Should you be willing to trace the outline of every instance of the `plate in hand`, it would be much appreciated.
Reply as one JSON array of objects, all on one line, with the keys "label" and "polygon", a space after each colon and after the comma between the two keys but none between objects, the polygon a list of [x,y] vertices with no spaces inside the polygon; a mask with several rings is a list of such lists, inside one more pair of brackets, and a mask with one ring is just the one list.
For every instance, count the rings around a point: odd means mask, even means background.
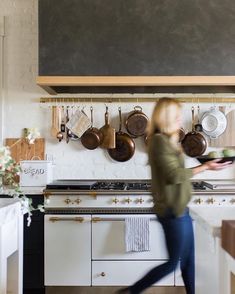
[{"label": "plate in hand", "polygon": [[202,155],[204,156],[197,157],[197,160],[202,164],[208,161],[219,159],[221,159],[217,162],[222,163],[230,161],[233,162],[235,161],[235,156],[227,157],[211,158],[206,155]]}]

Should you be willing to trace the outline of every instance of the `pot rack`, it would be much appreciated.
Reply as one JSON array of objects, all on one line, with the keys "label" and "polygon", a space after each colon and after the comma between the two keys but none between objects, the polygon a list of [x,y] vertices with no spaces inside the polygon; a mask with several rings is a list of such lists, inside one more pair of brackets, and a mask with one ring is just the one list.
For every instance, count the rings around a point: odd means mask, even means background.
[{"label": "pot rack", "polygon": [[102,94],[104,95],[96,94],[85,94],[79,97],[66,96],[60,97],[40,97],[40,104],[65,104],[70,103],[68,104],[83,103],[94,103],[98,102],[103,103],[121,103],[134,102],[138,103],[138,102],[142,103],[147,102],[156,102],[162,97],[169,97],[174,98],[178,100],[182,103],[212,103],[210,104],[219,103],[235,103],[235,94],[228,95],[230,94],[191,94],[193,95],[185,94],[161,94],[156,94],[112,94],[108,95]]}]

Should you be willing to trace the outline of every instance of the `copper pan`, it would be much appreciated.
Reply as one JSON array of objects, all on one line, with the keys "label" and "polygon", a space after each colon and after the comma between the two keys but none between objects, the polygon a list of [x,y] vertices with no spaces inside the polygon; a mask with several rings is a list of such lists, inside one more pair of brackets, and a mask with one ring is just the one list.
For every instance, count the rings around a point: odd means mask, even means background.
[{"label": "copper pan", "polygon": [[122,132],[122,124],[121,109],[119,106],[119,130],[120,131],[116,132],[116,147],[113,149],[108,149],[108,152],[111,158],[117,161],[122,162],[128,161],[134,154],[135,150],[135,144],[133,139],[126,133]]},{"label": "copper pan", "polygon": [[207,142],[203,135],[200,133],[195,131],[194,124],[194,107],[192,107],[192,131],[187,133],[181,143],[184,151],[188,156],[193,157],[197,157],[202,155],[205,151],[207,147]]},{"label": "copper pan", "polygon": [[91,113],[91,127],[82,135],[81,140],[82,145],[86,148],[90,150],[93,150],[97,148],[100,144],[102,140],[102,135],[97,128],[93,127],[93,108],[91,105],[90,109]]}]

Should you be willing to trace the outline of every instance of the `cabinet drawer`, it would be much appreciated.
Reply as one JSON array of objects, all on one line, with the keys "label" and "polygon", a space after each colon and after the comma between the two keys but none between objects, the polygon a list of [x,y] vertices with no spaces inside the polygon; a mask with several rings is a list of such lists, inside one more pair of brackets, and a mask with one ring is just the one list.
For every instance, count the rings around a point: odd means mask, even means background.
[{"label": "cabinet drawer", "polygon": [[[131,285],[139,279],[150,270],[154,267],[159,265],[166,261],[92,261],[92,286],[102,286],[100,285],[108,286],[120,286]],[[174,272],[165,277],[154,285],[174,286]]]},{"label": "cabinet drawer", "polygon": [[[126,259],[130,260],[137,259],[167,259],[168,255],[165,244],[165,239],[163,231],[161,226],[157,219],[150,221],[150,251],[140,252],[126,252],[125,247],[125,215],[117,215],[113,216],[101,215],[93,215],[93,218],[101,219],[101,221],[93,222],[92,225],[92,256],[93,260],[105,260],[103,259],[113,260]],[[150,217],[153,219],[156,215],[144,215],[144,217]]]}]

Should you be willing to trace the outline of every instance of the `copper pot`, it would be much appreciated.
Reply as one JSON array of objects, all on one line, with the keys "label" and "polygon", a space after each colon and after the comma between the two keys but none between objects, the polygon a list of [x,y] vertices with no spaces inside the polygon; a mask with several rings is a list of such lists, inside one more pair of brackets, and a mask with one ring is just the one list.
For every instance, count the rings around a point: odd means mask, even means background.
[{"label": "copper pot", "polygon": [[86,148],[90,150],[94,150],[95,149],[100,145],[102,138],[102,134],[98,129],[93,127],[93,108],[91,105],[90,109],[91,113],[91,127],[82,135],[81,140],[82,145]]},{"label": "copper pot", "polygon": [[137,137],[145,135],[149,119],[148,118],[142,111],[142,107],[140,106],[135,106],[133,111],[129,113],[129,114],[125,122],[125,126],[129,134],[134,137]]}]

